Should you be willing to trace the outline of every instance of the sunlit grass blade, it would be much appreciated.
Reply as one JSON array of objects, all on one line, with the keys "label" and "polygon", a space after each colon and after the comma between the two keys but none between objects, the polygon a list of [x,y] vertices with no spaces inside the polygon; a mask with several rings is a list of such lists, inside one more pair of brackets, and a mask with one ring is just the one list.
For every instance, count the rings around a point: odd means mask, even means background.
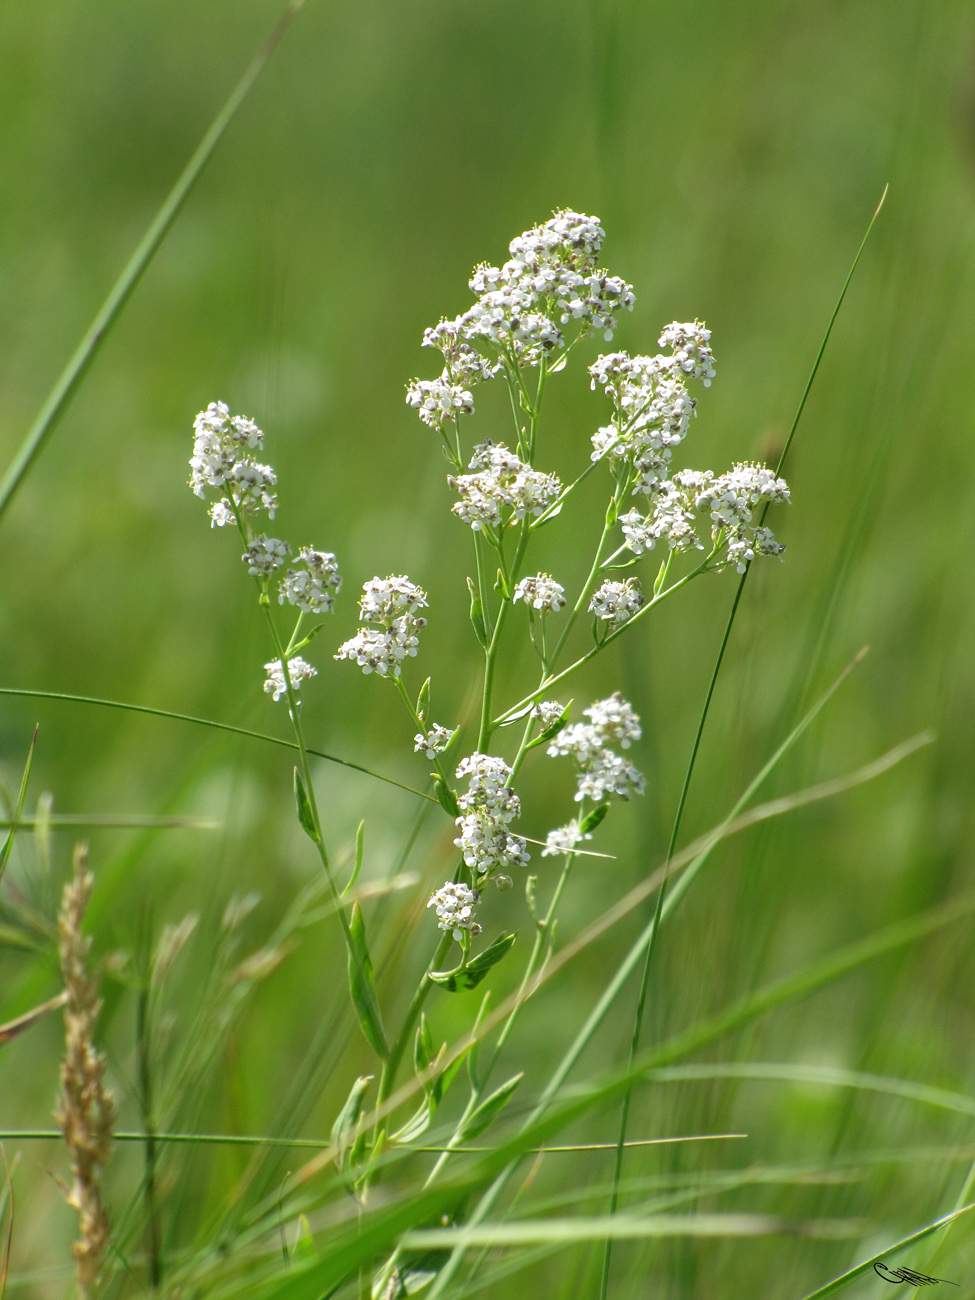
[{"label": "sunlit grass blade", "polygon": [[222,137],[294,18],[303,6],[305,0],[290,0],[275,27],[217,115],[156,215],[52,390],[0,483],[0,519],[84,378],[101,346],[159,247]]},{"label": "sunlit grass blade", "polygon": [[821,1287],[803,1297],[802,1300],[821,1300],[843,1289],[852,1282],[872,1270],[874,1264],[884,1261],[894,1254],[922,1240],[975,1208],[975,1201],[962,1207],[936,1220],[906,1237],[902,1238],[839,1276]]},{"label": "sunlit grass blade", "polygon": [[[0,686],[0,695],[19,696],[99,706],[189,723],[269,743],[294,750],[299,749],[296,742],[261,732],[213,720],[164,709],[99,698],[66,693]],[[307,754],[351,769],[430,801],[437,802],[434,796],[358,764],[321,751],[309,748]]]},{"label": "sunlit grass blade", "polygon": [[712,1079],[727,1079],[801,1083],[850,1088],[894,1096],[969,1115],[975,1117],[975,1097],[909,1080],[834,1067],[780,1063],[731,1063],[667,1067],[649,1075],[650,1081],[662,1083]]},{"label": "sunlit grass blade", "polygon": [[[34,729],[20,785],[16,807],[13,811],[13,821],[18,821],[22,813],[26,798],[30,774],[39,728],[39,723]],[[0,852],[0,881],[2,881],[12,850],[15,832],[12,826]]]},{"label": "sunlit grass blade", "polygon": [[60,829],[71,830],[109,828],[116,829],[175,829],[222,830],[222,823],[216,819],[187,815],[157,816],[142,814],[56,814],[22,816],[15,820],[0,818],[0,829],[19,830],[34,830],[41,826],[53,831]]},{"label": "sunlit grass blade", "polygon": [[860,1220],[789,1220],[765,1214],[723,1214],[631,1216],[623,1215],[533,1220],[529,1222],[493,1223],[466,1228],[416,1230],[403,1235],[400,1243],[408,1249],[447,1249],[478,1246],[517,1246],[556,1243],[568,1246],[577,1242],[613,1239],[640,1239],[652,1237],[732,1237],[766,1235],[783,1235],[832,1240],[863,1236],[868,1227]]}]

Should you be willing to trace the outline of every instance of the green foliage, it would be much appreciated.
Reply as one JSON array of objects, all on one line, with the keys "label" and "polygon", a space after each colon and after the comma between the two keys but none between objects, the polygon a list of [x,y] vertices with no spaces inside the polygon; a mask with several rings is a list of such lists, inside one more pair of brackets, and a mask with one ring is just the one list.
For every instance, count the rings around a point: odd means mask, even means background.
[{"label": "green foliage", "polygon": [[364,921],[360,907],[357,901],[352,908],[349,925],[351,940],[348,967],[350,994],[357,1014],[360,1027],[367,1040],[381,1058],[388,1057],[389,1049],[376,996],[373,964],[368,951]]},{"label": "green foliage", "polygon": [[507,955],[514,943],[517,934],[503,934],[475,956],[464,966],[455,971],[445,972],[429,972],[428,978],[437,985],[449,992],[468,991],[472,990],[480,984],[493,967]]}]

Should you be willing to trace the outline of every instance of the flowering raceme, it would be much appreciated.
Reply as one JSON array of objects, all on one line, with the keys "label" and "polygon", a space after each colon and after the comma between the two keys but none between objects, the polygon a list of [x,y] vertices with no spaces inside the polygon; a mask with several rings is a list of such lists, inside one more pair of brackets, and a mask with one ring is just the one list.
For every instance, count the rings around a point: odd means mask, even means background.
[{"label": "flowering raceme", "polygon": [[[441,931],[465,945],[481,930],[473,914],[486,882],[510,888],[513,872],[529,863],[528,840],[510,829],[523,810],[515,785],[526,758],[537,745],[575,762],[577,816],[547,834],[541,857],[564,856],[567,864],[582,850],[611,800],[627,800],[645,790],[644,776],[622,753],[641,737],[639,719],[618,691],[586,708],[583,722],[569,723],[570,707],[550,698],[550,689],[690,580],[785,551],[764,521],[770,505],[790,502],[789,486],[767,466],[740,462],[724,473],[675,466],[699,409],[695,388],[708,389],[716,374],[710,331],[701,321],[673,322],[660,331],[655,355],[610,351],[589,362],[590,387],[609,403],[609,414],[593,435],[589,464],[564,482],[537,464],[542,396],[548,378],[562,369],[581,340],[597,336],[608,342],[636,299],[631,285],[599,266],[605,232],[597,218],[565,209],[510,241],[506,262],[478,264],[468,282],[476,300],[466,311],[425,330],[422,345],[441,354],[441,373],[408,384],[406,402],[442,441],[455,514],[473,533],[476,578],[470,578],[471,620],[485,657],[478,731],[470,752],[451,773],[444,757],[464,729],[431,721],[429,679],[414,702],[403,681],[404,668],[418,653],[428,594],[403,574],[367,580],[359,601],[360,627],[332,655],[393,682],[411,716],[414,753],[433,764],[438,799],[455,820],[454,844],[461,854],[455,877],[430,897]],[[254,532],[255,515],[277,511],[276,474],[260,460],[265,437],[255,422],[217,401],[196,418],[190,482],[195,494],[210,501],[211,525],[239,529],[248,573],[257,581],[274,640],[274,654],[265,666],[267,694],[296,702],[300,686],[317,672],[299,653],[323,625],[304,630],[302,619],[331,611],[343,584],[335,554]],[[608,470],[612,492],[589,576],[573,597],[549,573],[529,568],[526,555],[534,537],[573,505],[576,485],[598,465]],[[519,603],[527,608],[531,645],[541,660],[542,678],[536,690],[505,710],[494,702],[497,658],[510,635],[508,613]],[[514,415],[514,437],[467,442],[463,436],[481,383],[505,381]],[[567,667],[555,667],[575,630],[591,614],[592,645]],[[276,607],[296,611],[297,622],[289,641],[277,634],[270,611],[274,594]],[[651,587],[630,570],[658,546],[663,560]],[[518,733],[505,759],[490,750],[496,738]],[[686,573],[668,586],[669,567],[684,562]]]}]

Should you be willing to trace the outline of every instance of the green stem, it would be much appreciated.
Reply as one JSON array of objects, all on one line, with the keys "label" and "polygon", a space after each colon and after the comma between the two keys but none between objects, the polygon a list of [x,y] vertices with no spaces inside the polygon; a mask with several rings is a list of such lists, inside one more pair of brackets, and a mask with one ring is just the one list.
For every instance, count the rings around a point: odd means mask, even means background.
[{"label": "green stem", "polygon": [[445,1149],[439,1156],[424,1185],[426,1187],[433,1183],[457,1147],[460,1136],[468,1119],[482,1099],[489,1079],[506,1045],[525,1000],[525,992],[534,973],[544,946],[551,946],[553,919],[568,878],[575,855],[568,854],[544,919],[536,925],[536,934],[531,954],[520,984],[516,1001],[502,1028],[490,1058],[485,1067],[478,1087],[472,1089],[466,1106]]},{"label": "green stem", "polygon": [[439,942],[435,952],[414,993],[400,1029],[382,1069],[377,1104],[378,1110],[392,1093],[400,1063],[425,1001],[434,984],[428,978],[428,972],[441,969],[453,940],[451,932],[445,932]]}]

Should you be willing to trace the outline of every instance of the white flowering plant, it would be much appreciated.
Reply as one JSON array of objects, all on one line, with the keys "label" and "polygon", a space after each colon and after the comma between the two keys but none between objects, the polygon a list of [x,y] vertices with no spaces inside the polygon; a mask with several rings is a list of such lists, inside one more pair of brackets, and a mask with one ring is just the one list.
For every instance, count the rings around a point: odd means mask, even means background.
[{"label": "white flowering plant", "polygon": [[[408,684],[409,660],[419,657],[429,595],[406,575],[372,576],[361,587],[359,631],[333,651],[333,658],[389,681],[415,728],[414,751],[431,764],[435,795],[455,825],[456,871],[429,899],[441,935],[397,1032],[388,1037],[377,997],[362,915],[357,905],[347,914],[326,851],[301,719],[301,687],[318,671],[300,655],[319,633],[343,586],[335,554],[304,546],[295,553],[288,542],[257,532],[259,516],[275,517],[277,477],[257,458],[265,437],[254,421],[214,402],[195,419],[190,485],[209,505],[211,526],[235,529],[266,620],[272,653],[264,689],[288,707],[298,750],[295,785],[300,823],[317,848],[348,944],[351,995],[363,1032],[382,1062],[376,1106],[384,1114],[410,1040],[416,1035],[416,1069],[430,1074],[434,1056],[423,1006],[432,990],[472,990],[513,950],[513,933],[479,947],[478,905],[486,887],[508,888],[522,878],[537,931],[521,984],[526,988],[550,954],[556,913],[575,857],[584,853],[613,802],[644,793],[644,776],[624,754],[641,736],[640,719],[618,691],[582,709],[582,721],[571,721],[571,704],[550,697],[584,665],[695,579],[730,569],[742,573],[754,559],[784,551],[764,521],[770,504],[790,501],[788,485],[765,465],[740,463],[721,473],[675,465],[697,412],[697,388],[708,389],[716,373],[708,329],[699,321],[666,325],[653,355],[605,352],[589,364],[590,386],[609,402],[608,421],[593,433],[591,456],[567,484],[546,468],[542,413],[547,386],[588,339],[607,344],[636,299],[631,286],[598,266],[605,232],[595,217],[562,210],[512,241],[503,266],[479,265],[469,282],[476,301],[467,311],[426,330],[422,344],[442,358],[440,377],[412,381],[405,400],[442,443],[454,516],[471,531],[470,620],[483,657],[480,707],[475,727],[432,721],[430,679]],[[575,765],[574,815],[541,841],[541,858],[561,857],[563,866],[544,909],[537,899],[528,839],[513,828],[523,812],[517,784],[525,762],[539,750]],[[605,475],[609,491],[588,573],[572,596],[558,576],[532,571],[530,551],[540,529],[558,525],[574,509],[578,486],[594,472]],[[357,1195],[365,1199],[384,1147],[415,1141],[429,1123],[445,1089],[428,1085],[419,1115],[396,1133],[378,1118],[371,1134],[360,1135],[349,1157]],[[471,445],[466,434],[479,386],[494,382],[507,387],[513,419],[509,441],[486,439]],[[520,698],[502,704],[496,699],[497,663],[527,634],[539,662],[538,679]],[[472,1089],[452,1138],[429,1176],[434,1178],[489,1104],[485,1083],[512,1030],[519,1003],[507,1016],[490,1063]],[[402,1268],[395,1254],[381,1274],[380,1289],[393,1296]],[[492,1121],[517,1084],[517,1077],[491,1096]],[[657,570],[641,578],[634,570],[660,545]],[[350,1098],[357,1122],[365,1094],[360,1082]],[[289,634],[279,628],[280,608],[296,614]]]}]

